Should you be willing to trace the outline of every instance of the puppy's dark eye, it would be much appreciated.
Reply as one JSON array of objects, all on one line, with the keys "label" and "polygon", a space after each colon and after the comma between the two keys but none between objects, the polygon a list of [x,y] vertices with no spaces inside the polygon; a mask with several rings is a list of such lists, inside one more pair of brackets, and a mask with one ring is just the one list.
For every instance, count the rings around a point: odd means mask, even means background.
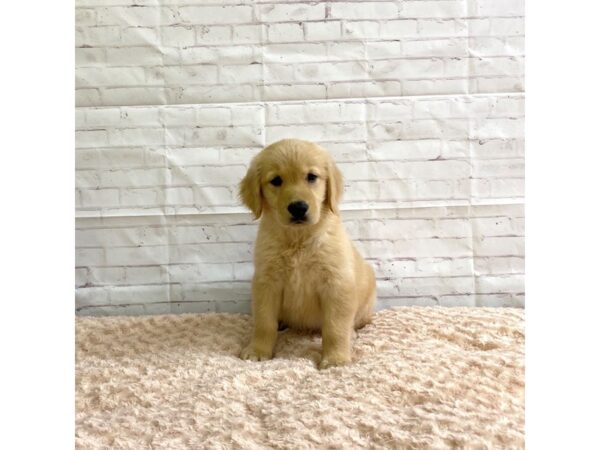
[{"label": "puppy's dark eye", "polygon": [[316,174],[310,173],[309,173],[306,178],[309,183],[311,183],[315,182],[318,177]]},{"label": "puppy's dark eye", "polygon": [[281,185],[283,181],[280,176],[275,176],[270,182],[272,185],[277,187]]}]

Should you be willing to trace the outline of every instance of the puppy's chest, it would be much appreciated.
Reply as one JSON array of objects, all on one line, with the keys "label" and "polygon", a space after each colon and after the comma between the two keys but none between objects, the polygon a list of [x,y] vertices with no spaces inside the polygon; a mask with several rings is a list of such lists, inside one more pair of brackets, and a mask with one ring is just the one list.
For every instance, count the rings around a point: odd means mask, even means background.
[{"label": "puppy's chest", "polygon": [[307,251],[283,252],[280,257],[280,271],[285,281],[285,284],[295,291],[309,292],[315,288],[315,283],[319,282],[320,266],[317,255],[313,252]]},{"label": "puppy's chest", "polygon": [[296,310],[313,310],[318,309],[318,291],[323,282],[322,277],[322,273],[318,259],[318,255],[313,252],[307,251],[290,251],[281,254],[280,267],[280,272],[283,279],[283,309],[289,312]]}]

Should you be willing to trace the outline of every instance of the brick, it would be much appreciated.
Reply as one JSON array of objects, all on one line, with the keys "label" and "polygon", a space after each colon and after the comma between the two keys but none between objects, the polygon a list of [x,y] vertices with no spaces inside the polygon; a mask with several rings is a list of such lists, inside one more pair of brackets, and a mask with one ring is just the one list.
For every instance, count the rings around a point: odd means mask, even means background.
[{"label": "brick", "polygon": [[185,47],[194,45],[196,41],[196,37],[195,28],[192,26],[172,26],[168,27],[162,27],[160,30],[160,37],[162,45],[178,47]]},{"label": "brick", "polygon": [[485,78],[477,79],[477,89],[479,93],[498,92],[523,92],[524,88],[524,83],[523,76],[520,74],[515,76],[503,77]]},{"label": "brick", "polygon": [[161,204],[160,197],[160,189],[156,188],[146,188],[142,189],[126,189],[122,190],[121,199],[121,206],[136,206],[140,207],[157,205]]},{"label": "brick", "polygon": [[160,40],[158,29],[149,27],[129,27],[120,29],[120,44],[128,46],[159,46],[161,41]]},{"label": "brick", "polygon": [[402,61],[390,61],[386,60],[380,61],[374,61],[372,64],[372,76],[375,78],[407,78],[438,77],[443,75],[444,71],[444,62],[438,59],[418,59],[420,60]]},{"label": "brick", "polygon": [[199,263],[227,263],[248,262],[252,261],[252,244],[228,243],[220,243],[216,244],[202,244],[178,246],[170,247],[171,251],[170,255],[172,263],[190,264]]},{"label": "brick", "polygon": [[416,180],[410,187],[407,194],[408,198],[413,198],[417,200],[447,200],[454,199],[467,200],[471,194],[471,185],[470,180],[466,178],[451,180]]},{"label": "brick", "polygon": [[138,168],[144,166],[144,151],[139,148],[118,148],[114,149],[108,148],[102,148],[100,149],[78,149],[76,153],[76,167],[83,169],[89,168],[102,169],[108,169],[116,167],[124,168],[129,167],[134,167]]},{"label": "brick", "polygon": [[450,37],[469,36],[470,30],[465,26],[460,26],[456,19],[440,19],[432,20],[422,19],[418,21],[418,35],[424,37]]},{"label": "brick", "polygon": [[325,98],[327,94],[327,87],[323,84],[272,84],[263,87],[263,94],[264,100],[269,101],[292,100],[302,100],[308,98]]},{"label": "brick", "polygon": [[104,249],[98,248],[77,248],[75,256],[75,263],[76,267],[82,267],[89,266],[100,265],[104,262],[105,254]]},{"label": "brick", "polygon": [[506,39],[506,43],[507,53],[511,55],[516,55],[523,56],[525,51],[525,39],[521,35],[517,37],[510,37]]},{"label": "brick", "polygon": [[87,46],[98,47],[102,47],[120,44],[122,42],[121,37],[121,33],[123,32],[119,26],[101,26],[97,27],[91,26],[83,26],[77,22],[76,30],[75,41],[77,47]]},{"label": "brick", "polygon": [[80,188],[98,188],[100,185],[100,180],[98,172],[94,170],[77,170],[75,174],[76,186]]},{"label": "brick", "polygon": [[469,294],[475,291],[474,281],[471,276],[463,277],[455,277],[449,278],[442,276],[429,277],[403,278],[400,283],[399,288],[400,292],[404,295],[415,296],[425,296],[429,295],[434,296],[446,295]]},{"label": "brick", "polygon": [[331,101],[326,103],[322,102],[289,104],[276,104],[267,106],[267,122],[273,125],[280,124],[336,122],[361,122],[365,114],[364,105],[360,103],[341,103]]},{"label": "brick", "polygon": [[525,184],[523,178],[512,178],[510,179],[494,179],[489,181],[490,185],[490,198],[519,198],[524,197],[524,192]]},{"label": "brick", "polygon": [[102,104],[109,106],[112,105],[143,105],[160,104],[164,103],[165,95],[165,89],[153,87],[128,87],[126,88],[108,88],[103,90],[102,95]]},{"label": "brick", "polygon": [[327,92],[329,98],[357,98],[385,96],[397,96],[402,94],[402,84],[398,81],[358,81],[356,82],[339,82],[329,86]]},{"label": "brick", "polygon": [[402,46],[404,56],[417,57],[450,57],[469,56],[469,44],[467,39],[454,38],[456,39],[443,39],[423,40],[405,41]]},{"label": "brick", "polygon": [[201,166],[197,167],[182,167],[173,177],[173,182],[178,183],[190,183],[192,180],[194,184],[203,185],[234,185],[242,179],[246,170],[244,166],[232,166],[228,167],[216,166]]},{"label": "brick", "polygon": [[78,88],[75,92],[75,99],[77,107],[82,107],[94,105],[101,103],[100,97],[100,93],[99,89],[94,89]]},{"label": "brick", "polygon": [[418,140],[414,141],[395,141],[381,142],[374,145],[368,152],[370,159],[383,161],[406,160],[429,160],[438,158],[441,154],[442,146],[441,142],[437,140]]},{"label": "brick", "polygon": [[267,129],[267,141],[271,142],[293,136],[311,136],[311,140],[319,141],[338,140],[342,139],[353,140],[362,140],[366,138],[366,130],[361,125],[351,124],[328,124],[327,126],[319,125],[304,125],[282,126],[272,126]]},{"label": "brick", "polygon": [[369,60],[388,59],[396,59],[402,57],[403,52],[402,49],[402,43],[399,41],[384,41],[382,42],[367,42],[365,46],[366,50],[366,55]]},{"label": "brick", "polygon": [[143,66],[158,65],[162,64],[162,56],[159,49],[150,47],[125,47],[121,48],[107,48],[107,62],[112,65],[127,66]]},{"label": "brick", "polygon": [[457,238],[453,239],[409,239],[401,241],[396,241],[391,243],[386,241],[357,241],[356,245],[361,249],[366,257],[375,258],[384,257],[389,254],[390,250],[407,258],[414,257],[464,257],[472,255],[472,243],[470,238]]},{"label": "brick", "polygon": [[75,301],[75,305],[77,309],[108,304],[109,303],[108,290],[102,287],[88,287],[84,288],[76,289]]},{"label": "brick", "polygon": [[254,89],[252,85],[241,85],[233,86],[229,85],[215,86],[205,86],[189,85],[183,88],[172,89],[171,91],[167,91],[167,101],[171,103],[182,103],[186,104],[195,103],[219,103],[253,101]]},{"label": "brick", "polygon": [[102,67],[106,65],[106,50],[103,48],[75,48],[75,58],[77,67],[76,69],[76,73],[84,68],[91,67]]},{"label": "brick", "polygon": [[490,113],[495,116],[501,116],[516,117],[524,115],[525,99],[522,97],[507,97],[503,98],[498,98],[492,105]]},{"label": "brick", "polygon": [[474,252],[476,256],[524,256],[524,241],[523,237],[482,237],[475,240],[474,245]]},{"label": "brick", "polygon": [[491,276],[486,275],[475,277],[476,283],[477,291],[483,293],[523,293],[525,289],[524,284],[524,275],[520,274],[512,274],[510,275],[505,275]]},{"label": "brick", "polygon": [[252,21],[252,6],[235,5],[237,6],[182,6],[178,7],[179,18],[185,23],[214,25],[219,24],[227,24],[248,23]]},{"label": "brick", "polygon": [[414,275],[416,268],[416,261],[412,260],[398,260],[396,261],[378,261],[375,265],[376,276],[380,277],[396,279],[402,277]]},{"label": "brick", "polygon": [[111,286],[123,284],[125,280],[125,271],[123,267],[93,267],[89,269],[89,282],[96,286],[101,286],[106,285]]},{"label": "brick", "polygon": [[466,94],[469,89],[469,81],[461,79],[453,80],[443,80],[414,80],[416,81],[409,80],[403,82],[403,91],[404,95],[423,95],[446,94]]},{"label": "brick", "polygon": [[161,68],[162,73],[166,84],[215,84],[217,81],[217,68],[215,65],[201,64],[199,65],[172,66]]},{"label": "brick", "polygon": [[81,287],[87,284],[87,275],[88,269],[86,268],[76,268],[75,271],[75,286],[77,287]]},{"label": "brick", "polygon": [[516,35],[524,35],[524,18],[494,18],[489,20],[490,22],[490,34],[495,35],[509,36]]},{"label": "brick", "polygon": [[84,116],[84,121],[86,126],[89,127],[114,126],[119,124],[121,120],[121,116],[120,112],[118,108],[90,108],[81,111]]},{"label": "brick", "polygon": [[345,21],[341,23],[344,37],[359,39],[372,38],[378,38],[383,37],[380,31],[380,27],[379,22],[375,21]]},{"label": "brick", "polygon": [[106,248],[106,263],[109,265],[159,265],[169,263],[169,248],[166,246],[147,246],[134,247],[124,247]]},{"label": "brick", "polygon": [[[195,27],[196,42],[198,45],[221,44],[229,44],[232,40],[232,28],[229,26],[213,26],[203,25]],[[235,29],[240,28],[236,26]]]},{"label": "brick", "polygon": [[523,257],[514,257],[511,256],[507,257],[494,257],[474,258],[474,272],[476,275],[489,274],[523,274],[525,270],[525,261]]},{"label": "brick", "polygon": [[76,8],[75,11],[75,23],[79,25],[96,25],[96,12],[94,9],[90,9]]},{"label": "brick", "polygon": [[110,86],[115,84],[116,79],[120,85],[129,85],[136,86],[144,84],[145,80],[145,75],[144,70],[140,68],[131,67],[129,68],[77,68],[75,72],[76,76],[76,83],[78,87],[106,86]]},{"label": "brick", "polygon": [[327,60],[327,46],[323,43],[305,43],[301,44],[273,44],[264,46],[265,62],[288,63],[294,63],[311,62]]},{"label": "brick", "polygon": [[111,145],[116,146],[154,145],[160,145],[165,143],[165,130],[161,128],[131,128],[129,129],[113,129],[109,130],[109,141]]},{"label": "brick", "polygon": [[[232,121],[232,111],[230,108],[218,107],[202,106],[196,109],[196,124],[204,126],[222,126],[235,123],[237,125],[242,125],[251,124],[251,123],[239,121]],[[239,107],[235,109],[238,110]]]},{"label": "brick", "polygon": [[321,2],[316,4],[282,4],[258,5],[256,10],[259,21],[264,22],[283,22],[315,20],[324,20],[326,16],[325,10],[327,6]]},{"label": "brick", "polygon": [[318,41],[337,40],[341,38],[342,23],[339,21],[329,21],[325,22],[308,22],[304,24],[304,28],[307,41]]},{"label": "brick", "polygon": [[187,65],[194,64],[249,64],[260,61],[261,53],[258,49],[252,46],[234,46],[230,47],[193,47],[181,49],[177,60],[172,61],[172,64],[183,64]]},{"label": "brick", "polygon": [[389,20],[380,23],[380,38],[389,39],[397,39],[409,37],[413,37],[418,35],[417,20],[409,20],[403,19],[401,20]]},{"label": "brick", "polygon": [[82,207],[107,207],[112,206],[114,207],[119,205],[119,193],[117,189],[80,189],[81,201]]},{"label": "brick", "polygon": [[216,164],[220,158],[220,151],[216,148],[176,148],[167,150],[167,158],[173,166],[178,166],[212,164]]},{"label": "brick", "polygon": [[515,178],[524,177],[524,162],[522,158],[516,159],[484,160],[476,160],[472,161],[473,173],[474,178]]},{"label": "brick", "polygon": [[466,3],[459,0],[452,0],[450,1],[442,0],[440,1],[417,1],[403,2],[401,10],[401,16],[407,18],[449,18],[464,17],[468,15]]},{"label": "brick", "polygon": [[196,108],[188,106],[183,106],[179,107],[174,107],[160,108],[160,123],[168,127],[194,126],[198,124]]},{"label": "brick", "polygon": [[232,41],[235,43],[260,43],[263,38],[267,34],[266,29],[263,25],[241,25],[233,27],[232,36]]},{"label": "brick", "polygon": [[82,316],[99,317],[134,315],[141,315],[145,314],[144,305],[118,305],[114,306],[100,305],[101,306],[85,307],[78,309],[78,314]]},{"label": "brick", "polygon": [[365,43],[361,42],[340,42],[330,41],[326,43],[328,60],[333,61],[340,60],[338,61],[359,60],[365,59]]},{"label": "brick", "polygon": [[194,204],[194,197],[192,188],[183,188],[179,187],[177,188],[166,188],[164,191],[164,203],[168,205],[172,205],[176,206],[181,205],[190,205]]},{"label": "brick", "polygon": [[263,78],[263,67],[257,63],[253,65],[245,65],[223,66],[220,69],[220,82],[225,84],[230,83],[260,83]]},{"label": "brick", "polygon": [[233,278],[233,265],[228,263],[222,264],[200,263],[202,264],[174,264],[167,266],[167,272],[171,282],[197,282],[216,281],[229,280]]},{"label": "brick", "polygon": [[166,270],[161,266],[143,266],[139,267],[125,267],[125,279],[128,284],[146,284],[165,283],[169,281]]},{"label": "brick", "polygon": [[475,6],[474,14],[480,16],[523,16],[524,14],[524,0],[506,0],[502,2],[498,2],[493,0],[478,0]]},{"label": "brick", "polygon": [[469,258],[421,258],[417,260],[417,276],[434,276],[438,275],[451,276],[471,276],[474,271],[473,259]]},{"label": "brick", "polygon": [[488,218],[473,218],[473,229],[475,234],[479,236],[503,236],[516,234],[509,217],[492,217]]},{"label": "brick", "polygon": [[268,42],[293,42],[302,41],[304,38],[304,32],[303,28],[302,23],[282,23],[278,24],[272,24],[268,25],[267,30]]},{"label": "brick", "polygon": [[165,228],[161,227],[139,226],[133,226],[130,218],[127,222],[129,226],[125,228],[105,229],[78,230],[77,237],[78,245],[96,245],[105,247],[124,246],[163,245],[167,242],[167,236]]},{"label": "brick", "polygon": [[487,58],[470,58],[468,61],[468,66],[469,72],[473,76],[518,76],[524,74],[524,59],[521,57],[491,57]]},{"label": "brick", "polygon": [[393,19],[398,17],[398,5],[393,2],[371,2],[353,3],[335,2],[330,5],[331,10],[330,13],[332,18],[337,19],[357,19],[361,20],[372,19]]},{"label": "brick", "polygon": [[77,148],[86,148],[102,146],[107,144],[108,140],[108,135],[106,130],[87,130],[85,131],[76,131],[75,136],[75,142]]},{"label": "brick", "polygon": [[165,169],[155,168],[149,169],[145,168],[143,169],[121,170],[100,171],[100,184],[104,187],[134,187],[164,185],[167,179],[167,174]]},{"label": "brick", "polygon": [[111,304],[116,305],[136,303],[142,303],[161,302],[169,300],[171,294],[169,285],[143,286],[131,286],[113,287],[110,291],[109,295]]},{"label": "brick", "polygon": [[469,36],[480,36],[478,35],[488,36],[492,34],[491,30],[492,26],[492,19],[486,18],[472,18],[470,19],[465,19],[464,22],[467,27]]},{"label": "brick", "polygon": [[100,25],[125,25],[136,24],[140,26],[149,25],[151,26],[159,24],[163,15],[161,8],[152,6],[145,6],[141,7],[113,7],[97,8],[97,23]]},{"label": "brick", "polygon": [[450,307],[473,307],[477,306],[478,299],[477,295],[470,294],[462,295],[450,294],[448,295],[443,295],[438,298],[439,306]]}]

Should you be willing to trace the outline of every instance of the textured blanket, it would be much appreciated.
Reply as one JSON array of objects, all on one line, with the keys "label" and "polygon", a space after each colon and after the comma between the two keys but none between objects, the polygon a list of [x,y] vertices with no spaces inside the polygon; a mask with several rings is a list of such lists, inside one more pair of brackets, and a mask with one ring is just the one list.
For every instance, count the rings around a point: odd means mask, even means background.
[{"label": "textured blanket", "polygon": [[273,360],[260,363],[240,360],[237,356],[250,334],[251,322],[249,316],[221,314],[96,318],[76,318],[76,444],[79,449],[110,448],[230,449],[301,448],[523,448],[524,444],[524,346],[523,311],[518,309],[405,307],[376,313],[373,323],[358,331],[354,344],[353,362],[347,366],[319,371],[316,366],[320,356],[320,335],[287,330],[280,332]]}]

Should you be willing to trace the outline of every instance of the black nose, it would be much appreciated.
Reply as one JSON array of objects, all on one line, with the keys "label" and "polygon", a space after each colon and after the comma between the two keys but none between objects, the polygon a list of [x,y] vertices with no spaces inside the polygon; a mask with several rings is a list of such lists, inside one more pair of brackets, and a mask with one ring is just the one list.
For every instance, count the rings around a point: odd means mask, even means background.
[{"label": "black nose", "polygon": [[309,208],[309,206],[306,202],[302,201],[295,201],[297,202],[293,202],[288,205],[288,210],[295,220],[296,219],[303,219],[305,216]]}]

